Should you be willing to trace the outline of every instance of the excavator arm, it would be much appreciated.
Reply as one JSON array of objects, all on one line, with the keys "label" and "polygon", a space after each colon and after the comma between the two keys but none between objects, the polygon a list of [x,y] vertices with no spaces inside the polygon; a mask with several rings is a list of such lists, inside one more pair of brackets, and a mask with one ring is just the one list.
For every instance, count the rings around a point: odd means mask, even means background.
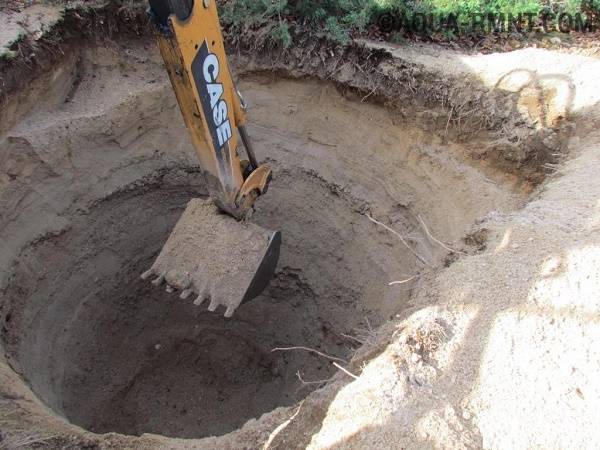
[{"label": "excavator arm", "polygon": [[[240,304],[258,296],[266,287],[276,268],[281,242],[280,232],[267,230],[249,221],[256,199],[267,191],[271,178],[271,167],[258,163],[245,128],[246,118],[245,107],[234,84],[226,56],[215,0],[149,0],[151,17],[155,25],[158,45],[185,122],[197,154],[211,200],[192,199],[151,268],[141,276],[145,279],[155,276],[152,283],[157,286],[165,284],[167,292],[174,293],[178,291],[183,300],[195,294],[194,304],[198,306],[209,300],[208,310],[214,312],[222,305],[226,317],[231,317]],[[240,159],[240,139],[244,145],[247,160]]]},{"label": "excavator arm", "polygon": [[[233,81],[227,59],[215,0],[150,0],[150,12],[156,26],[158,45],[184,118],[194,144],[207,185],[211,197],[220,209],[238,219],[246,218],[251,211],[256,199],[267,191],[271,176],[271,168],[265,164],[258,164],[245,127],[246,121],[245,107]],[[243,162],[239,156],[239,141],[241,137],[249,160]]]}]

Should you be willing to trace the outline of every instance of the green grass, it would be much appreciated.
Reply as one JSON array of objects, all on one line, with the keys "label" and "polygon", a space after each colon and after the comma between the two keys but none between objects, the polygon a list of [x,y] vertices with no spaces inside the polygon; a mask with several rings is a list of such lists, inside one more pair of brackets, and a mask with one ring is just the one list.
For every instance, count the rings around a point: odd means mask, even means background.
[{"label": "green grass", "polygon": [[[547,10],[574,13],[582,12],[584,18],[593,17],[597,19],[600,15],[600,0],[222,0],[221,5],[221,19],[225,26],[236,28],[271,25],[271,38],[287,47],[292,44],[291,27],[297,24],[311,28],[316,34],[320,34],[340,43],[348,42],[353,32],[362,31],[370,27],[377,28],[383,14],[392,14],[396,17],[404,17],[407,21],[417,13],[447,17],[451,14],[456,18],[457,23],[466,28],[471,22],[473,14],[503,14],[507,15],[531,14],[538,15]],[[442,31],[450,36],[456,34],[457,28]],[[390,34],[390,39],[400,39],[396,30]]]}]

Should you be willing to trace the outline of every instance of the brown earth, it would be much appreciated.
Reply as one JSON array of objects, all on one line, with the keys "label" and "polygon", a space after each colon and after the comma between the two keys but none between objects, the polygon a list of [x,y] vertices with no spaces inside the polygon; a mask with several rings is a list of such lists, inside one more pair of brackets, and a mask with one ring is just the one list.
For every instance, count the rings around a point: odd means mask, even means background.
[{"label": "brown earth", "polygon": [[[253,218],[260,226],[283,231],[281,264],[267,292],[226,320],[150,286],[138,278],[159,250],[189,198],[205,196],[193,152],[152,40],[126,37],[113,40],[62,41],[62,54],[48,55],[45,64],[32,68],[26,91],[17,82],[24,67],[2,66],[14,84],[4,92],[0,142],[0,285],[4,361],[0,365],[2,445],[116,448],[272,448],[559,447],[585,445],[583,428],[592,429],[597,386],[590,377],[599,365],[593,347],[597,271],[594,167],[597,64],[585,58],[540,51],[476,57],[434,48],[381,48],[371,43],[341,49],[310,41],[289,52],[264,47],[260,39],[232,42],[239,52],[233,59],[237,81],[250,105],[250,131],[263,158],[268,157],[275,169],[275,181]],[[358,379],[332,365],[331,360],[304,350],[272,351],[281,347],[307,347],[329,355]]]}]

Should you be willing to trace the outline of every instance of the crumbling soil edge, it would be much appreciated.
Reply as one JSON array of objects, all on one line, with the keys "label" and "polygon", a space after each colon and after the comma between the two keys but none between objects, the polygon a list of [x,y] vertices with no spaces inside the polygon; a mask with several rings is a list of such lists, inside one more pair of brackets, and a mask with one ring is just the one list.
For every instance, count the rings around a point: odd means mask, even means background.
[{"label": "crumbling soil edge", "polygon": [[[279,77],[300,78],[315,78],[334,82],[341,90],[362,100],[385,105],[395,112],[398,121],[410,122],[447,140],[467,144],[474,164],[489,166],[515,176],[526,183],[539,184],[564,156],[571,129],[567,117],[550,127],[539,130],[516,110],[518,94],[497,89],[490,90],[473,77],[455,77],[394,56],[385,49],[368,47],[363,43],[353,42],[345,46],[305,33],[299,28],[294,29],[293,46],[287,49],[274,43],[269,32],[270,26],[244,33],[225,33],[229,53],[239,75],[268,71]],[[68,54],[71,46],[81,45],[82,41],[101,41],[113,39],[151,37],[152,31],[146,13],[144,2],[136,1],[126,7],[103,1],[97,1],[82,7],[66,8],[61,22],[39,39],[29,36],[15,42],[15,50],[21,56],[9,60],[0,58],[0,111],[18,94],[19,88],[45,72]],[[0,124],[4,120],[0,112]]]}]

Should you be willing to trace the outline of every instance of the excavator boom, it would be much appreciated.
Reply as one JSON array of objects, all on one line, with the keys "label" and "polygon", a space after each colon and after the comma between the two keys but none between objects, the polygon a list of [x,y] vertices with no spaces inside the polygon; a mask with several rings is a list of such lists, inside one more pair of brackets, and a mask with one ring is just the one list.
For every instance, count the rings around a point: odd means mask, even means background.
[{"label": "excavator boom", "polygon": [[[185,122],[195,148],[211,200],[192,199],[151,269],[143,274],[143,278],[156,277],[152,283],[159,285],[166,282],[168,292],[178,290],[183,299],[195,294],[195,305],[209,299],[209,310],[213,311],[220,305],[224,306],[226,316],[230,317],[240,304],[258,295],[266,286],[276,267],[281,240],[280,233],[263,229],[249,222],[256,199],[266,193],[272,177],[270,166],[258,163],[245,128],[246,120],[245,106],[234,84],[227,59],[215,0],[150,0],[150,14],[155,25],[158,45]],[[240,158],[240,140],[244,145],[247,161]]]}]

